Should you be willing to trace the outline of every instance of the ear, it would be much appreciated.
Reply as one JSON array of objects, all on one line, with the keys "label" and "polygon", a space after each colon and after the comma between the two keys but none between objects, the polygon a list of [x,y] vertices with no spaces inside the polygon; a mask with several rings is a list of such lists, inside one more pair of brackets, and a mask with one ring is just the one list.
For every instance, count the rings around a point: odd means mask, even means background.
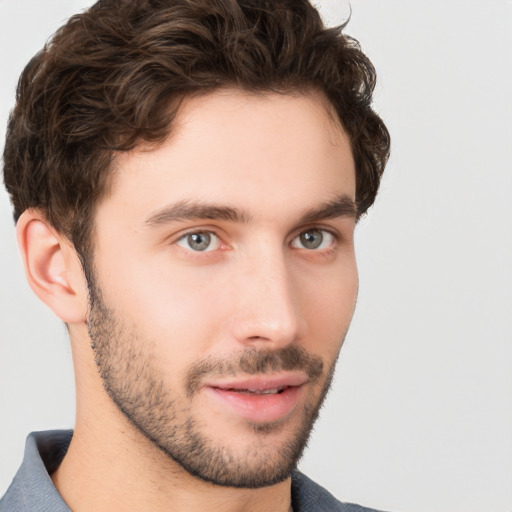
[{"label": "ear", "polygon": [[47,305],[51,308],[58,317],[68,324],[83,323],[86,317],[88,300],[88,294],[87,285],[78,254],[69,240],[52,227],[40,211],[33,209],[28,209],[22,214],[17,223],[17,239],[28,282],[35,294]]}]

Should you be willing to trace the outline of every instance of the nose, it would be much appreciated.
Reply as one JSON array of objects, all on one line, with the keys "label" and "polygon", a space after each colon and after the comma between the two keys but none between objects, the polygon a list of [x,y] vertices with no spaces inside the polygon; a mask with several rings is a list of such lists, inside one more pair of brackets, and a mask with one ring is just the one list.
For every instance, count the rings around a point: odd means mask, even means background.
[{"label": "nose", "polygon": [[271,255],[267,250],[265,254],[254,255],[243,264],[237,273],[237,281],[233,283],[236,288],[234,295],[236,305],[231,318],[232,334],[238,342],[248,346],[270,349],[278,349],[297,341],[301,336],[305,327],[305,322],[300,312],[300,284],[294,280],[292,270],[287,262],[284,251],[275,250]]}]

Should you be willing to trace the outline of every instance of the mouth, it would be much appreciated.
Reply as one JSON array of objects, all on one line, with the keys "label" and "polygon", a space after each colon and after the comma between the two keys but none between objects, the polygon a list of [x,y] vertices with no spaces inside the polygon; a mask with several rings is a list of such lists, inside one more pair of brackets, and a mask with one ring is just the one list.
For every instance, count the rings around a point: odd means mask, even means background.
[{"label": "mouth", "polygon": [[248,379],[237,381],[208,383],[203,388],[216,402],[225,413],[256,423],[265,423],[283,420],[291,415],[298,405],[303,394],[305,386],[308,380],[306,376],[302,374],[268,377],[252,377]]},{"label": "mouth", "polygon": [[288,386],[282,386],[284,387],[279,387],[268,389],[264,389],[260,390],[256,389],[249,389],[227,388],[228,389],[222,388],[217,388],[217,389],[245,394],[267,395],[280,394],[290,387]]}]

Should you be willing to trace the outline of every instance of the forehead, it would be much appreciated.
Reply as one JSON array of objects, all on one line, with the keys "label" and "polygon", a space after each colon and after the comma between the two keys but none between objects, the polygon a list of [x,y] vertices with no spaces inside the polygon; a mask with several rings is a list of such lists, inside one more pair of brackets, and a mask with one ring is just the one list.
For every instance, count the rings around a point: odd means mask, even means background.
[{"label": "forehead", "polygon": [[323,93],[311,90],[306,92],[292,91],[286,93],[245,91],[230,88],[186,98],[181,105],[175,120],[172,135],[173,140],[186,141],[200,134],[204,146],[208,146],[208,142],[219,143],[223,140],[235,140],[239,143],[247,143],[252,146],[262,142],[268,147],[269,138],[276,134],[280,143],[293,145],[300,138],[306,138],[317,144],[343,145],[346,138],[333,106]]},{"label": "forehead", "polygon": [[199,120],[205,123],[216,122],[217,116],[227,113],[238,123],[241,119],[250,121],[260,117],[266,121],[275,122],[285,114],[292,114],[306,118],[314,112],[318,119],[322,118],[322,124],[334,137],[337,132],[341,130],[341,126],[334,108],[323,92],[311,89],[276,92],[270,91],[246,91],[241,89],[228,87],[204,93],[200,93],[186,97],[181,104],[176,121],[177,126],[186,126]]},{"label": "forehead", "polygon": [[328,201],[331,195],[344,194],[355,197],[355,172],[350,143],[327,100],[318,93],[296,94],[263,93],[258,94],[232,90],[222,90],[189,98],[184,100],[175,119],[168,139],[158,147],[141,147],[130,152],[117,155],[111,191],[102,203],[135,205],[148,212],[161,204],[178,200],[206,200],[214,203],[262,207],[264,203],[270,208],[276,209],[276,198],[286,195],[289,201],[318,197],[318,200]]}]

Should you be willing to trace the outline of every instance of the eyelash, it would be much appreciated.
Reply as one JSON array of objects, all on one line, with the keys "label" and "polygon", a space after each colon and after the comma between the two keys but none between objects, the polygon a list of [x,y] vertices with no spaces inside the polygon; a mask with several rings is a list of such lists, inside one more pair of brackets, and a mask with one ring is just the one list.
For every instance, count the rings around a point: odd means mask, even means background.
[{"label": "eyelash", "polygon": [[[325,252],[330,250],[336,243],[340,241],[340,237],[339,233],[323,227],[313,226],[303,230],[295,236],[293,238],[290,243],[290,246],[300,250],[304,250],[310,252]],[[175,244],[181,247],[185,250],[198,254],[203,253],[209,253],[218,249],[223,243],[220,236],[215,233],[214,231],[206,229],[198,229],[189,231],[181,235],[174,243]],[[328,247],[318,249],[317,247],[309,249],[305,247],[297,247],[292,244],[303,235],[309,232],[313,232],[314,231],[322,233],[324,238],[326,233],[331,239]],[[178,242],[186,241],[188,237],[194,235],[207,235],[216,239],[218,244],[211,250],[209,245],[203,250],[195,250],[190,247],[184,247]],[[320,246],[323,242],[323,239],[320,243]]]},{"label": "eyelash", "polygon": [[[196,253],[200,253],[204,252],[205,253],[212,252],[217,249],[218,249],[222,242],[221,238],[214,232],[210,230],[193,230],[195,231],[190,231],[184,234],[177,239],[174,243],[179,246],[184,248],[185,250],[189,250]],[[180,245],[180,242],[185,241],[192,235],[207,235],[210,237],[214,237],[217,241],[216,247],[210,249],[209,245],[203,250],[193,250],[191,247],[187,248]]]}]

